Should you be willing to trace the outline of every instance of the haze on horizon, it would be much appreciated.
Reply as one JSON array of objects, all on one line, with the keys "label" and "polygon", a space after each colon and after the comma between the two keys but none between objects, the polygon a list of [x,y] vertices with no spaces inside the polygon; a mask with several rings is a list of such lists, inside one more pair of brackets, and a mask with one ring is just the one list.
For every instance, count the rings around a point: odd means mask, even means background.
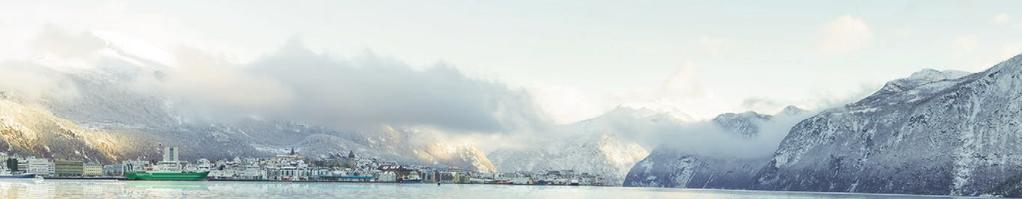
[{"label": "haze on horizon", "polygon": [[[520,131],[555,124],[564,124],[592,118],[620,106],[651,109],[694,120],[707,119],[724,112],[756,111],[771,114],[790,104],[815,110],[854,100],[878,89],[883,83],[926,68],[980,71],[1021,52],[1022,17],[1010,11],[1020,2],[928,1],[898,1],[894,2],[812,1],[761,2],[749,1],[646,1],[642,2],[542,1],[486,2],[474,1],[389,1],[385,2],[319,1],[286,2],[272,1],[95,1],[7,2],[0,10],[0,61],[9,65],[25,60],[70,71],[93,67],[111,50],[167,68],[168,80],[138,82],[141,87],[182,98],[204,116],[217,117],[223,113],[252,117],[280,117],[313,122],[352,124],[381,123],[433,127],[446,130],[474,132]],[[60,89],[61,82],[33,74],[8,71],[0,85],[30,93],[34,90]],[[274,68],[270,65],[289,65],[285,68]]]}]

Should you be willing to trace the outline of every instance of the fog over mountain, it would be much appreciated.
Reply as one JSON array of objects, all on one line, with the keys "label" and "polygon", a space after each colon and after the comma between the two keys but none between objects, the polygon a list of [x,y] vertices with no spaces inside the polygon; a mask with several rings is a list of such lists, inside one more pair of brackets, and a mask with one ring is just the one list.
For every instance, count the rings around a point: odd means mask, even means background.
[{"label": "fog over mountain", "polygon": [[[555,125],[538,106],[528,92],[510,88],[498,81],[467,77],[453,67],[441,64],[424,68],[414,68],[396,59],[370,53],[346,57],[311,51],[297,39],[290,39],[277,51],[249,63],[236,63],[195,48],[182,47],[169,51],[135,52],[133,47],[97,32],[68,30],[49,25],[34,39],[33,56],[25,59],[6,60],[0,64],[0,89],[9,103],[42,108],[57,117],[66,119],[95,131],[105,131],[129,143],[114,150],[105,147],[106,158],[80,156],[79,158],[107,161],[153,155],[152,147],[159,144],[182,145],[188,157],[222,158],[276,153],[291,146],[314,155],[353,150],[395,160],[459,166],[482,170],[527,168],[508,165],[492,165],[485,151],[515,154],[518,149],[536,147],[538,143],[597,136],[580,140],[575,144],[598,146],[591,152],[562,155],[563,161],[550,166],[527,169],[573,169],[594,157],[592,153],[607,154],[608,169],[594,171],[618,178],[653,146],[672,143],[714,151],[744,151],[748,150],[722,150],[711,147],[762,147],[748,145],[728,146],[726,141],[695,134],[685,136],[700,137],[701,141],[672,138],[686,132],[699,133],[701,123],[689,118],[677,118],[678,113],[646,109],[636,112],[623,108],[600,117],[570,125]],[[65,156],[61,154],[39,153],[31,144],[60,149],[64,144],[36,142],[8,151],[47,156]],[[548,161],[540,157],[514,157],[526,161]],[[720,144],[695,146],[709,140]],[[194,138],[207,140],[202,143],[189,143]],[[539,139],[543,135],[561,137],[554,139]],[[40,134],[40,138],[58,135]],[[23,119],[10,122],[33,122]],[[660,120],[650,124],[644,120]],[[667,143],[663,140],[681,140]]]},{"label": "fog over mountain", "polygon": [[[38,36],[35,52],[38,56],[23,60],[9,60],[0,64],[0,89],[7,100],[25,105],[46,107],[56,115],[98,129],[136,132],[122,135],[134,138],[145,138],[150,143],[177,143],[187,137],[223,137],[218,147],[232,147],[224,151],[236,151],[224,155],[259,154],[251,152],[273,152],[261,148],[283,148],[297,146],[309,151],[334,152],[358,146],[343,146],[336,151],[317,149],[326,146],[301,144],[302,137],[320,134],[271,135],[285,133],[290,128],[313,130],[323,126],[330,136],[348,137],[340,140],[363,139],[361,145],[407,145],[391,151],[396,159],[435,159],[437,154],[413,155],[414,148],[426,147],[425,151],[444,152],[439,146],[469,144],[469,151],[475,150],[472,142],[452,143],[462,139],[447,139],[462,134],[508,134],[533,131],[548,125],[547,120],[525,92],[510,89],[499,82],[469,78],[453,68],[441,65],[418,70],[396,60],[370,54],[346,58],[339,58],[309,50],[298,40],[291,40],[277,52],[251,63],[231,63],[196,49],[183,47],[168,53],[175,59],[160,61],[128,51],[119,44],[93,32],[73,32],[50,26]],[[403,137],[409,137],[404,143],[392,139],[374,144],[372,138],[391,135],[383,132],[392,127]],[[252,135],[253,131],[263,131],[274,137],[291,137],[292,142],[279,142]],[[202,157],[207,151],[192,149],[192,157]],[[261,129],[247,127],[252,125],[270,127]],[[279,128],[297,122],[300,126]],[[244,145],[230,146],[238,141]],[[337,145],[342,143],[321,143]]]},{"label": "fog over mountain", "polygon": [[[173,103],[187,111],[189,118],[234,119],[249,117],[307,121],[346,127],[366,127],[385,123],[405,126],[426,125],[465,131],[502,132],[545,124],[545,120],[529,96],[522,91],[512,90],[498,82],[469,78],[450,66],[438,65],[421,70],[415,70],[398,60],[370,54],[341,58],[314,52],[304,47],[300,40],[292,39],[279,50],[252,63],[232,63],[194,48],[182,47],[169,53],[173,55],[173,63],[161,63],[122,49],[118,45],[88,32],[73,33],[51,27],[39,36],[37,50],[44,56],[27,62],[40,61],[45,67],[7,64],[4,82],[5,88],[28,98],[38,98],[44,94],[50,97],[74,97],[74,85],[67,84],[70,78],[47,70],[60,70],[66,73],[109,73],[110,79],[144,94],[166,96]],[[22,84],[27,81],[37,84]]]}]

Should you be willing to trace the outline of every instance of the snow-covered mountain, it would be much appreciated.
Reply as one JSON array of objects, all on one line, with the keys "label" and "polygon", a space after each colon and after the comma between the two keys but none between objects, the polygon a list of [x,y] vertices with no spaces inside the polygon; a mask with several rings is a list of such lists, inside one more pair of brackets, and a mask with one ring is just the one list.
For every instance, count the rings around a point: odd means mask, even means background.
[{"label": "snow-covered mountain", "polygon": [[830,109],[797,124],[777,149],[776,154],[756,178],[760,189],[782,190],[931,194],[974,195],[994,192],[995,188],[1022,172],[1022,147],[1019,143],[1022,137],[1022,86],[1022,56],[1016,56],[985,71],[973,74],[950,71],[923,70],[905,78],[889,82],[880,90],[862,100],[842,107]]},{"label": "snow-covered mountain", "polygon": [[497,167],[498,171],[510,172],[517,171],[537,171],[571,169],[580,172],[594,173],[604,176],[607,184],[618,185],[622,184],[625,175],[634,164],[649,154],[648,150],[634,140],[640,140],[644,134],[651,134],[677,128],[683,122],[672,114],[639,108],[619,107],[595,118],[556,127],[544,137],[527,147],[519,148],[500,149],[487,154]]},{"label": "snow-covered mountain", "polygon": [[595,134],[591,136],[569,138],[546,141],[526,149],[500,149],[488,154],[489,159],[497,166],[497,170],[502,172],[529,171],[572,170],[582,173],[598,174],[604,176],[607,184],[620,185],[627,170],[637,161],[648,154],[647,150],[635,143],[624,141],[611,134]]},{"label": "snow-covered mountain", "polygon": [[[715,153],[704,150],[694,150],[689,146],[680,146],[676,144],[662,144],[654,149],[649,155],[635,165],[628,173],[623,186],[666,187],[702,188],[746,188],[755,185],[754,177],[765,161],[770,160],[770,153],[760,153],[736,155],[731,153]],[[774,116],[752,112],[720,114],[709,122],[714,128],[708,130],[727,139],[722,145],[762,145],[775,146],[779,140],[769,138],[763,131],[778,131],[765,128],[771,125],[791,126],[789,124],[773,124],[777,123],[791,123],[807,116],[805,111],[793,106],[789,106]],[[698,140],[707,138],[694,136],[688,139]],[[704,140],[708,142],[720,142],[720,140]],[[744,150],[738,148],[732,150]]]},{"label": "snow-covered mountain", "polygon": [[638,162],[627,174],[623,186],[648,187],[704,188],[727,189],[743,189],[755,185],[754,177],[764,161],[770,160],[768,156],[758,157],[723,157],[716,155],[702,155],[668,147],[658,147],[651,152],[649,156]]},{"label": "snow-covered mountain", "polygon": [[735,133],[741,136],[748,137],[756,136],[760,132],[759,126],[755,123],[770,119],[770,115],[764,115],[750,111],[749,112],[739,113],[727,113],[719,115],[713,119],[713,123],[726,130],[729,132]]}]

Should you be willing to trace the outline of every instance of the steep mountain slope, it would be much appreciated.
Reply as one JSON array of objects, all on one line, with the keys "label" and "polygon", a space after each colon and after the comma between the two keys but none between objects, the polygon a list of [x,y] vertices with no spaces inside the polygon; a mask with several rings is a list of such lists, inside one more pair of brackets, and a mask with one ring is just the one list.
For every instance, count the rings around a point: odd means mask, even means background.
[{"label": "steep mountain slope", "polygon": [[756,157],[721,157],[717,155],[702,155],[668,147],[658,147],[629,171],[624,182],[623,186],[646,187],[708,188],[723,189],[741,189],[755,185],[754,177],[764,161],[770,160],[768,156]]},{"label": "steep mountain slope", "polygon": [[118,134],[104,132],[99,130],[83,128],[68,120],[59,118],[42,108],[24,105],[5,99],[0,99],[0,149],[7,153],[15,153],[25,155],[36,155],[41,157],[65,159],[76,159],[98,161],[108,161],[120,158],[131,153],[125,153],[126,149],[132,147],[133,141]]},{"label": "steep mountain slope", "polygon": [[928,70],[916,73],[910,77],[889,82],[882,89],[860,101],[839,108],[831,109],[798,123],[782,142],[770,163],[762,170],[757,179],[761,189],[785,190],[974,195],[991,192],[994,187],[1022,171],[1022,133],[1019,127],[1022,121],[1022,56],[1016,56],[983,72],[968,75],[958,72],[943,72]]}]

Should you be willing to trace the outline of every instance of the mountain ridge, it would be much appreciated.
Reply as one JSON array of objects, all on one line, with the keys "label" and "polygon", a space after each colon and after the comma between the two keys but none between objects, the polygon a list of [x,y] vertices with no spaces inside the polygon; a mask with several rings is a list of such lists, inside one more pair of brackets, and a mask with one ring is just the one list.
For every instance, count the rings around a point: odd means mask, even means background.
[{"label": "mountain ridge", "polygon": [[883,89],[857,102],[841,107],[827,110],[796,125],[782,142],[771,162],[756,176],[760,189],[803,191],[827,191],[956,195],[978,195],[991,193],[995,185],[1005,181],[1007,177],[1022,172],[1022,149],[1015,144],[1021,135],[1015,127],[1021,124],[1018,98],[1022,96],[1022,56],[1015,56],[985,71],[953,78],[937,78],[914,86],[895,89]]}]

